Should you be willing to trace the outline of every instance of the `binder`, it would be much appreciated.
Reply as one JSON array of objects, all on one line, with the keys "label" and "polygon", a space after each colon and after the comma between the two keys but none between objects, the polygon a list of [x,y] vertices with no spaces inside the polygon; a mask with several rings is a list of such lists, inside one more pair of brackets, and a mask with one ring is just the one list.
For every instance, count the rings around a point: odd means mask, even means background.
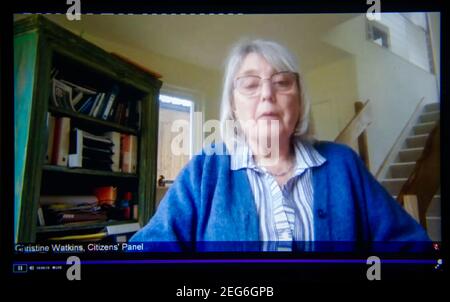
[{"label": "binder", "polygon": [[48,139],[47,149],[45,161],[46,164],[50,164],[52,160],[52,156],[54,140],[55,122],[55,117],[49,113],[48,112],[47,119]]},{"label": "binder", "polygon": [[127,134],[121,134],[121,163],[122,172],[129,173],[137,173],[137,138],[135,135]]},{"label": "binder", "polygon": [[114,102],[117,96],[119,88],[116,86],[114,86],[112,90],[108,95],[106,102],[105,109],[100,113],[102,114],[101,117],[103,120],[107,120],[111,109]]},{"label": "binder", "polygon": [[68,166],[69,145],[70,139],[70,118],[66,117],[58,117],[55,122],[54,141],[53,145],[52,160],[52,164],[57,165],[64,166]]}]

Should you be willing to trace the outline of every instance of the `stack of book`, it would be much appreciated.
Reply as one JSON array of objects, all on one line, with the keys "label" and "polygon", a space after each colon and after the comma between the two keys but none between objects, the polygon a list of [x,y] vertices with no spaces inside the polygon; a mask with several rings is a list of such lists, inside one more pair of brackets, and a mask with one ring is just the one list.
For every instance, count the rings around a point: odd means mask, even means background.
[{"label": "stack of book", "polygon": [[86,114],[90,116],[100,118],[104,120],[108,120],[113,117],[112,109],[119,91],[118,85],[114,85],[108,93],[102,92],[98,92],[90,88],[87,88],[62,79],[53,78],[52,83],[52,103],[57,107],[66,109]]},{"label": "stack of book", "polygon": [[101,206],[93,205],[81,205],[73,206],[61,204],[55,204],[43,208],[44,215],[47,225],[56,225],[72,223],[79,222],[105,221],[108,219],[107,212],[103,210]]},{"label": "stack of book", "polygon": [[122,100],[118,99],[119,89],[119,85],[114,85],[109,91],[105,92],[97,91],[91,88],[87,88],[68,81],[63,79],[52,78],[52,95],[51,102],[54,106],[104,120],[139,129],[141,121],[141,101],[133,100]]},{"label": "stack of book", "polygon": [[38,217],[39,225],[56,225],[80,222],[104,221],[108,219],[107,211],[98,205],[96,196],[71,196],[67,195],[59,196],[52,196],[44,195],[40,197],[40,206],[38,212]]},{"label": "stack of book", "polygon": [[102,136],[95,135],[77,128],[74,128],[71,132],[70,138],[69,159],[68,167],[75,167],[111,171],[119,171],[120,149],[120,133],[116,132],[109,132]]}]

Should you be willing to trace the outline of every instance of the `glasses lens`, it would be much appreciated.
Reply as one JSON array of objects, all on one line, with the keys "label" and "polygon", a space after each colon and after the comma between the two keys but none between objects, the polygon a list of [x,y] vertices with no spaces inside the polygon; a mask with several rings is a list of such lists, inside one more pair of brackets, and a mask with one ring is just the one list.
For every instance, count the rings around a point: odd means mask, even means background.
[{"label": "glasses lens", "polygon": [[296,78],[294,73],[288,72],[281,72],[283,73],[278,73],[274,75],[273,74],[272,81],[273,87],[278,91],[284,92],[289,90],[294,86]]},{"label": "glasses lens", "polygon": [[236,82],[236,87],[240,92],[244,94],[251,95],[257,93],[260,85],[260,78],[256,76],[244,76],[239,78],[238,78]]}]

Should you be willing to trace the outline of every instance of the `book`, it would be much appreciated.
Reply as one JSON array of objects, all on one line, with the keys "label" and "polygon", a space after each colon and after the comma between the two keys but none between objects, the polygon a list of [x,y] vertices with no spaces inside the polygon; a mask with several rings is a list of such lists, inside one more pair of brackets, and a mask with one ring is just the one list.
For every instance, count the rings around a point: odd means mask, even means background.
[{"label": "book", "polygon": [[103,105],[104,106],[105,97],[105,93],[100,93],[100,95],[98,103],[96,105],[92,114],[93,117],[98,117],[99,115],[100,109]]},{"label": "book", "polygon": [[132,104],[131,101],[128,101],[125,105],[125,110],[123,118],[123,122],[122,123],[123,125],[127,125],[128,127],[129,123],[130,113],[130,108]]},{"label": "book", "polygon": [[71,101],[73,109],[76,111],[77,110],[76,108],[78,107],[76,107],[78,103],[82,100],[84,95],[83,92],[78,92],[73,98]]},{"label": "book", "polygon": [[41,226],[45,226],[45,221],[42,207],[39,206],[37,213],[38,215],[38,225]]},{"label": "book", "polygon": [[70,138],[69,155],[69,159],[68,166],[71,167],[77,167],[81,168],[82,166],[83,152],[83,131],[77,128],[75,128],[71,131]]},{"label": "book", "polygon": [[124,124],[124,120],[125,104],[124,102],[119,102],[118,106],[117,106],[113,121],[120,124]]},{"label": "book", "polygon": [[68,165],[69,146],[70,138],[70,118],[66,117],[58,117],[55,121],[54,138],[52,154],[52,159],[51,163],[55,165],[66,166]]},{"label": "book", "polygon": [[132,205],[131,218],[135,220],[138,220],[138,204],[135,203],[133,204]]},{"label": "book", "polygon": [[139,101],[135,102],[129,102],[128,106],[129,106],[127,122],[128,127],[137,128],[138,119],[137,118],[137,108]]},{"label": "book", "polygon": [[86,114],[89,113],[95,100],[95,97],[93,96],[89,96],[89,97],[82,101],[78,103],[75,107],[75,108],[78,112]]},{"label": "book", "polygon": [[137,129],[141,129],[142,117],[142,100],[137,102],[137,114],[136,112],[137,118]]},{"label": "book", "polygon": [[136,135],[126,134],[121,134],[121,166],[122,172],[129,173],[137,173],[137,153],[138,143]]},{"label": "book", "polygon": [[121,100],[116,97],[111,108],[110,112],[109,112],[107,120],[110,121],[115,121],[115,115],[120,103],[122,103],[119,101]]},{"label": "book", "polygon": [[71,102],[72,98],[72,88],[69,86],[58,80],[54,78],[53,81],[52,97],[54,105],[61,108],[75,110],[73,107]]},{"label": "book", "polygon": [[101,118],[104,120],[107,120],[109,115],[109,113],[116,98],[118,93],[119,89],[117,85],[115,85],[112,90],[108,95],[106,102],[105,108],[102,112],[101,114]]},{"label": "book", "polygon": [[95,99],[92,105],[88,114],[88,115],[93,116],[94,112],[97,107],[102,95],[102,93],[98,93],[95,97]]},{"label": "book", "polygon": [[105,135],[106,137],[110,138],[113,144],[112,150],[113,154],[111,158],[112,158],[112,171],[116,172],[120,172],[121,171],[120,162],[121,139],[121,135],[119,132],[111,131],[110,132],[106,132]]},{"label": "book", "polygon": [[88,212],[84,213],[61,213],[58,215],[56,220],[57,224],[64,224],[77,222],[96,221],[105,221],[107,220],[107,216],[106,212]]},{"label": "book", "polygon": [[55,204],[51,204],[43,208],[45,217],[49,225],[70,223],[77,222],[95,221],[99,221],[108,220],[107,211],[98,205],[81,205]]},{"label": "book", "polygon": [[77,92],[82,92],[85,94],[96,94],[97,92],[93,89],[78,85],[72,82],[66,81],[68,80],[61,79],[60,81],[69,86],[74,90],[79,91]]},{"label": "book", "polygon": [[48,139],[47,144],[47,149],[46,153],[45,162],[46,164],[50,164],[52,160],[52,156],[54,139],[55,121],[55,117],[51,114],[48,111],[47,116],[47,135]]},{"label": "book", "polygon": [[88,204],[92,205],[96,205],[98,201],[96,196],[94,195],[41,195],[39,201],[41,206],[56,204],[65,204],[73,206],[74,205]]}]

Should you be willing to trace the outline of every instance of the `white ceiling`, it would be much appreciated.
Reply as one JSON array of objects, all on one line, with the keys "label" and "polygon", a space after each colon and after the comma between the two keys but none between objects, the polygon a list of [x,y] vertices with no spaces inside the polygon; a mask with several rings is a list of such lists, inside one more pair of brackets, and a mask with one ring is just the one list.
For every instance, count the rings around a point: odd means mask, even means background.
[{"label": "white ceiling", "polygon": [[315,14],[311,15],[291,14],[281,15],[276,15],[83,15],[81,21],[68,21],[63,14],[48,17],[61,25],[78,33],[82,32],[115,43],[124,43],[128,46],[143,50],[157,53],[209,69],[220,69],[231,45],[242,37],[272,39],[281,42],[298,55],[301,67],[305,71],[338,59],[346,55],[344,52],[320,41],[323,34],[338,24],[355,16],[351,14]]}]

